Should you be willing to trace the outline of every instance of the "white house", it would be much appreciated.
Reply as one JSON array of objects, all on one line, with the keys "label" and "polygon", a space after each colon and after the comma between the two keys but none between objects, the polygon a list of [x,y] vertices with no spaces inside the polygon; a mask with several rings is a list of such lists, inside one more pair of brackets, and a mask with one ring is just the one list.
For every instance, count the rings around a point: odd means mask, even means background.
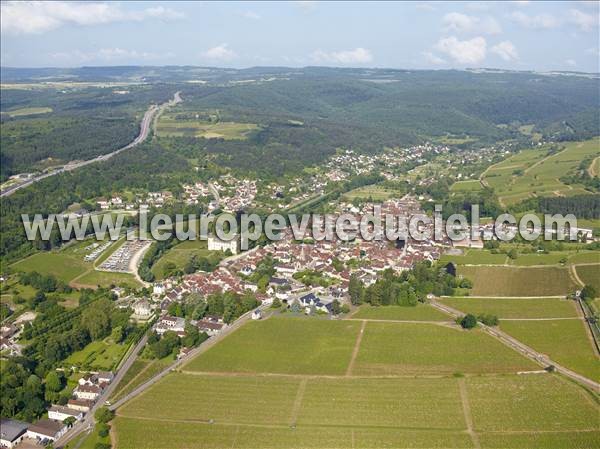
[{"label": "white house", "polygon": [[104,383],[108,384],[111,383],[114,378],[114,374],[112,372],[108,371],[100,371],[97,375],[98,382],[100,383]]},{"label": "white house", "polygon": [[101,390],[99,386],[93,385],[90,386],[86,385],[79,385],[73,392],[74,396],[78,399],[85,399],[95,401],[100,394]]},{"label": "white house", "polygon": [[83,400],[73,399],[69,399],[67,405],[69,408],[77,410],[84,412],[88,412],[91,408],[93,406],[93,402],[89,400],[81,399]]},{"label": "white house", "polygon": [[132,318],[138,321],[143,321],[147,320],[151,317],[152,313],[151,305],[149,301],[145,299],[140,299],[134,303],[132,307],[134,312]]},{"label": "white house", "polygon": [[164,284],[159,282],[160,283],[157,283],[153,284],[153,294],[159,296],[165,293],[165,288]]},{"label": "white house", "polygon": [[185,332],[185,319],[180,317],[164,316],[158,322],[155,327],[155,330],[157,334],[161,335],[168,331],[179,332]]},{"label": "white house", "polygon": [[37,440],[42,443],[58,440],[67,430],[67,427],[61,422],[48,419],[42,419],[28,428],[26,437]]},{"label": "white house", "polygon": [[262,317],[262,313],[260,309],[256,309],[252,312],[251,319],[254,320],[260,320]]},{"label": "white house", "polygon": [[26,435],[28,424],[23,422],[11,419],[2,418],[0,421],[0,447],[12,448],[19,444]]},{"label": "white house", "polygon": [[72,417],[79,421],[83,418],[83,411],[74,409],[58,405],[52,405],[48,410],[48,419],[54,420],[62,422],[67,418]]},{"label": "white house", "polygon": [[215,251],[221,251],[226,252],[224,251],[230,250],[232,254],[238,254],[238,236],[236,236],[230,240],[226,241],[227,240],[221,240],[217,235],[212,235],[208,237],[208,250]]}]

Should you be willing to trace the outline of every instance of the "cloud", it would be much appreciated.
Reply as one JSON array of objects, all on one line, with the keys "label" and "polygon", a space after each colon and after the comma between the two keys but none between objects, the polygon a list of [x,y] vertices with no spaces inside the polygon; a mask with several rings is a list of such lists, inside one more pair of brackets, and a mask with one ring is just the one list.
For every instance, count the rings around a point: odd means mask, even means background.
[{"label": "cloud", "polygon": [[88,63],[94,61],[114,62],[117,61],[142,61],[157,60],[175,57],[174,53],[158,53],[125,49],[116,47],[114,48],[103,48],[95,51],[85,52],[78,50],[63,52],[57,52],[49,55],[51,59],[71,64],[82,63]]},{"label": "cloud", "polygon": [[430,2],[420,2],[416,3],[415,7],[417,10],[426,11],[433,12],[431,11],[435,11],[438,9]]},{"label": "cloud", "polygon": [[58,1],[54,2],[38,1],[7,1],[0,4],[1,29],[2,33],[13,34],[38,34],[53,30],[68,24],[83,26],[130,21],[141,21],[149,18],[171,20],[182,18],[183,14],[174,10],[160,6],[137,11],[125,11],[117,4],[94,2],[74,2]]},{"label": "cloud", "polygon": [[432,64],[437,65],[445,64],[447,61],[431,52],[427,51],[422,53],[426,60]]},{"label": "cloud", "polygon": [[241,16],[247,19],[254,20],[260,20],[261,18],[261,16],[257,13],[253,11],[244,11],[240,13]]},{"label": "cloud", "polygon": [[571,67],[573,67],[577,66],[577,64],[575,60],[571,59],[567,59],[566,61],[565,59],[565,64]]},{"label": "cloud", "polygon": [[558,27],[560,24],[559,20],[553,16],[549,14],[542,14],[530,16],[520,11],[516,11],[510,16],[512,20],[524,27],[534,29],[549,29]]},{"label": "cloud", "polygon": [[594,27],[598,27],[600,19],[596,13],[596,15],[588,14],[576,9],[571,9],[569,12],[569,22],[573,24],[579,28],[583,31],[591,31]]},{"label": "cloud", "polygon": [[469,40],[460,40],[454,36],[443,38],[439,40],[435,47],[435,49],[448,55],[451,59],[460,64],[477,64],[483,61],[486,55],[486,39],[480,36]]},{"label": "cloud", "polygon": [[307,12],[311,11],[315,9],[317,2],[315,1],[311,1],[307,0],[305,1],[294,1],[293,3],[301,9],[306,12]]},{"label": "cloud", "polygon": [[237,54],[229,48],[227,43],[223,43],[219,45],[209,49],[202,53],[202,56],[207,59],[215,61],[230,61],[236,58]]},{"label": "cloud", "polygon": [[310,55],[311,60],[316,63],[346,64],[363,64],[371,62],[373,58],[370,50],[360,47],[351,50],[347,50],[335,52],[325,52],[321,50],[317,50]]},{"label": "cloud", "polygon": [[499,56],[506,61],[511,61],[519,59],[518,53],[514,45],[509,41],[503,41],[498,44],[492,47],[491,51]]},{"label": "cloud", "polygon": [[444,28],[445,32],[469,33],[486,34],[492,35],[501,33],[502,29],[498,22],[494,18],[490,17],[481,18],[460,13],[454,12],[446,14],[443,18]]}]

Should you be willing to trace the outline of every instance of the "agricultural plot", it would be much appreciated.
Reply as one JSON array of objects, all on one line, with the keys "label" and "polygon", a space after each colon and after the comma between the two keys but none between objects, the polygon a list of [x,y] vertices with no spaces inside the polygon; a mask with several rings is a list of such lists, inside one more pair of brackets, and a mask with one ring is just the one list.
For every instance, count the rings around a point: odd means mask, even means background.
[{"label": "agricultural plot", "polygon": [[490,314],[495,315],[501,319],[569,318],[578,316],[575,301],[555,298],[484,298],[462,297],[455,297],[451,298],[443,298],[442,302],[465,313],[471,313],[475,315],[484,314]]},{"label": "agricultural plot", "polygon": [[466,428],[457,382],[455,378],[435,379],[417,379],[403,378],[387,379],[377,378],[369,379],[351,378],[347,380],[333,379],[308,379],[298,417],[298,425],[329,425],[334,426],[416,428],[424,427],[441,429],[458,430]]},{"label": "agricultural plot", "polygon": [[441,264],[452,262],[458,265],[501,265],[506,264],[507,258],[506,254],[498,253],[493,253],[489,250],[467,249],[463,255],[454,255],[446,254],[441,256],[440,261]]},{"label": "agricultural plot", "polygon": [[369,322],[366,326],[352,375],[450,375],[454,373],[512,373],[523,370],[536,369],[537,365],[502,344],[489,335],[477,330],[465,331],[458,328],[432,324],[412,323],[391,323]]},{"label": "agricultural plot", "polygon": [[[118,416],[114,422],[118,435],[118,449],[163,449],[169,447],[177,448],[214,449],[230,448],[237,449],[347,449],[353,447],[357,449],[369,449],[387,447],[402,449],[460,449],[473,447],[470,439],[466,433],[457,431],[388,429],[380,428],[361,428],[357,429],[326,427],[267,427],[206,424],[191,422],[170,422],[155,420],[138,420]],[[153,437],[148,438],[149,431]]]},{"label": "agricultural plot", "polygon": [[150,389],[121,408],[119,414],[126,417],[145,418],[155,418],[157,409],[161,409],[161,414],[175,420],[190,420],[207,422],[212,419],[217,423],[261,424],[265,425],[272,424],[288,425],[300,380],[280,377],[276,378],[231,376],[209,376],[173,373],[163,379]]},{"label": "agricultural plot", "polygon": [[480,180],[466,180],[464,181],[458,181],[453,184],[450,188],[451,192],[476,192],[482,190],[482,186]]},{"label": "agricultural plot", "polygon": [[582,265],[576,267],[576,271],[579,278],[586,284],[592,285],[600,295],[600,264],[598,265]]},{"label": "agricultural plot", "polygon": [[550,321],[501,321],[500,328],[509,334],[537,351],[547,355],[558,363],[591,379],[600,379],[600,359],[595,353],[589,336],[585,327],[586,323],[582,320],[552,320]]},{"label": "agricultural plot", "polygon": [[4,112],[11,117],[18,117],[36,115],[45,114],[49,113],[53,111],[53,109],[49,107],[28,107],[24,108],[16,109]]},{"label": "agricultural plot", "polygon": [[490,168],[486,173],[484,179],[490,186],[494,188],[501,202],[507,205],[514,204],[533,196],[568,196],[589,193],[581,187],[565,185],[558,179],[576,168],[582,160],[597,153],[598,139],[592,139],[584,142],[574,142],[566,144],[566,149],[548,156],[546,147],[530,150],[526,150]]},{"label": "agricultural plot", "polygon": [[132,374],[131,377],[129,370],[120,384],[118,390],[113,395],[111,399],[113,402],[120,399],[162,371],[167,366],[170,361],[167,356],[167,360],[154,360],[149,362],[140,360],[136,360],[136,363],[140,363],[137,368]]},{"label": "agricultural plot", "polygon": [[452,319],[449,316],[427,304],[419,304],[415,307],[393,306],[386,306],[374,307],[367,305],[361,306],[357,312],[352,315],[352,318],[359,319],[387,320],[430,321],[448,321]]},{"label": "agricultural plot", "polygon": [[157,127],[157,135],[161,137],[194,137],[210,139],[213,138],[219,138],[227,140],[241,140],[245,139],[253,132],[259,129],[259,125],[248,123],[209,121],[205,120],[198,115],[194,115],[189,113],[183,114],[175,112],[163,114],[159,119]]},{"label": "agricultural plot", "polygon": [[398,192],[392,189],[388,189],[381,186],[375,185],[370,185],[357,188],[348,192],[343,195],[343,198],[348,201],[359,198],[360,199],[371,199],[374,201],[384,201],[390,198],[402,196]]},{"label": "agricultural plot", "polygon": [[205,353],[189,362],[184,370],[203,371],[261,373],[328,374],[344,374],[351,359],[352,352],[360,326],[358,321],[335,321],[285,317],[274,317],[267,320],[249,323],[227,337],[218,345],[211,348]]},{"label": "agricultural plot", "polygon": [[549,374],[491,377],[474,377],[465,379],[466,387],[475,431],[567,431],[600,430],[599,421],[590,417],[597,417],[600,410],[598,403],[581,388],[555,375]]},{"label": "agricultural plot", "polygon": [[19,271],[30,272],[35,271],[41,274],[48,275],[53,275],[58,279],[66,283],[79,276],[91,268],[91,263],[84,262],[82,258],[68,251],[58,251],[40,252],[19,261],[12,265],[13,271]]},{"label": "agricultural plot", "polygon": [[458,273],[473,281],[473,288],[470,293],[473,296],[511,296],[518,297],[541,296],[561,296],[574,292],[576,286],[569,275],[568,268],[562,267],[526,267],[522,268],[512,267],[466,266],[459,266]]}]

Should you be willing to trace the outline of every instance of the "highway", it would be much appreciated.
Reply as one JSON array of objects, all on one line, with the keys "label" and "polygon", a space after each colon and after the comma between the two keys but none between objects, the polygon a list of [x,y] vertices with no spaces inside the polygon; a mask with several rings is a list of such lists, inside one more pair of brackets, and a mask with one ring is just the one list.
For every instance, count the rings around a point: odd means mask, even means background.
[{"label": "highway", "polygon": [[180,92],[175,92],[173,99],[159,106],[155,105],[151,105],[145,113],[140,124],[140,132],[134,140],[125,146],[114,151],[85,161],[73,162],[67,164],[61,168],[41,174],[24,182],[11,186],[0,192],[0,197],[4,197],[9,196],[15,192],[31,185],[41,180],[64,172],[71,171],[76,169],[93,163],[105,161],[120,153],[133,147],[144,141],[148,137],[153,119],[157,113],[182,101],[180,96]]}]

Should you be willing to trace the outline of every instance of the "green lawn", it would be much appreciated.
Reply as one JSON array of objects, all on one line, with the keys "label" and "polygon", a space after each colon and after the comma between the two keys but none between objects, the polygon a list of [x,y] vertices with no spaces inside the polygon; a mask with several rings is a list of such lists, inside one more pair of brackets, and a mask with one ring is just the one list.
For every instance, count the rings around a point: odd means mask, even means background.
[{"label": "green lawn", "polygon": [[430,321],[450,321],[451,317],[427,304],[419,304],[415,307],[405,306],[387,306],[373,307],[369,305],[363,305],[357,312],[352,315],[352,318],[361,319],[390,320]]},{"label": "green lawn", "polygon": [[49,275],[53,275],[57,278],[67,283],[91,268],[92,264],[83,261],[83,256],[76,255],[69,251],[54,250],[49,252],[40,252],[14,263],[11,268],[16,271],[30,272],[35,271],[41,274]]},{"label": "green lawn", "polygon": [[49,113],[53,111],[53,109],[49,107],[27,107],[25,108],[16,109],[5,112],[11,117],[16,117],[33,115],[37,115]]},{"label": "green lawn", "polygon": [[163,279],[165,276],[164,270],[167,263],[174,263],[178,269],[183,271],[186,265],[193,256],[202,257],[209,257],[215,261],[219,261],[224,257],[224,253],[217,251],[209,251],[207,248],[207,242],[203,240],[190,240],[186,241],[183,241],[167,251],[152,267],[152,271],[158,280]]},{"label": "green lawn", "polygon": [[533,299],[519,298],[485,298],[463,297],[454,297],[452,298],[443,298],[442,302],[465,313],[471,313],[475,315],[484,314],[492,314],[497,316],[501,319],[520,318],[546,318],[577,317],[576,305],[575,301],[555,298],[537,298]]},{"label": "green lawn", "polygon": [[203,117],[195,118],[190,111],[186,111],[188,117],[182,118],[180,112],[175,112],[162,114],[158,122],[157,129],[157,135],[161,137],[183,137],[221,138],[227,140],[237,140],[246,139],[249,134],[259,129],[258,125],[250,123],[243,123],[218,121],[213,123],[203,120]]},{"label": "green lawn", "polygon": [[568,268],[562,267],[539,267],[519,268],[515,267],[459,266],[459,273],[472,281],[474,286],[470,293],[473,296],[525,296],[555,296],[566,295],[574,291],[576,287],[569,275]]},{"label": "green lawn", "polygon": [[92,270],[76,280],[76,284],[93,287],[99,286],[102,287],[108,287],[113,284],[119,286],[128,286],[134,288],[140,288],[141,284],[136,279],[133,274],[112,272],[104,271]]},{"label": "green lawn", "polygon": [[544,353],[557,362],[591,379],[600,380],[600,359],[595,355],[592,345],[585,328],[586,324],[581,320],[555,320],[553,321],[504,321],[499,324],[501,329],[539,352]]},{"label": "green lawn", "polygon": [[306,374],[339,374],[344,373],[349,363],[360,325],[358,321],[332,321],[306,318],[274,317],[266,320],[248,323],[227,337],[219,344],[211,348],[205,353],[185,365],[185,370],[208,371],[258,372]]},{"label": "green lawn", "polygon": [[537,365],[507,347],[492,337],[478,330],[465,331],[458,328],[432,324],[412,323],[391,323],[367,322],[364,334],[353,371],[353,375],[411,375],[415,374],[448,375],[455,373],[510,373],[523,370],[536,369]]},{"label": "green lawn", "polygon": [[85,369],[108,370],[114,369],[127,349],[126,345],[112,343],[105,340],[94,341],[89,344],[83,349],[72,354],[64,361],[63,365],[68,367],[73,365]]}]

